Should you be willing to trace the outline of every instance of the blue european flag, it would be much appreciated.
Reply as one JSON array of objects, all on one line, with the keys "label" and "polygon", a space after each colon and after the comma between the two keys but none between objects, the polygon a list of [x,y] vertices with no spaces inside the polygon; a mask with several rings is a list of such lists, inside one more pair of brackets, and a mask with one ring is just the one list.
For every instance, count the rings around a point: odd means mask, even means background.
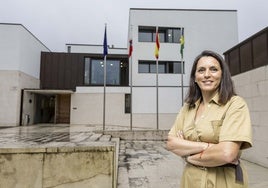
[{"label": "blue european flag", "polygon": [[103,54],[105,57],[108,53],[107,39],[106,30],[106,25],[105,28],[104,36],[103,47]]}]

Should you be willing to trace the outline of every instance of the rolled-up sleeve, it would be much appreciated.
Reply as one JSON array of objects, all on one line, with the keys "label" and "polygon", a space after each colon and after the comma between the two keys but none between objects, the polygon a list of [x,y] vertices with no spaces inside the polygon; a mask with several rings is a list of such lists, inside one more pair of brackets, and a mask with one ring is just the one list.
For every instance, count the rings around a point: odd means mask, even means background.
[{"label": "rolled-up sleeve", "polygon": [[241,97],[237,96],[236,96],[231,99],[229,108],[226,112],[225,118],[224,118],[221,129],[219,137],[219,141],[235,141],[242,142],[241,149],[245,149],[251,147],[252,147],[252,130],[250,116],[248,108],[246,103]]}]

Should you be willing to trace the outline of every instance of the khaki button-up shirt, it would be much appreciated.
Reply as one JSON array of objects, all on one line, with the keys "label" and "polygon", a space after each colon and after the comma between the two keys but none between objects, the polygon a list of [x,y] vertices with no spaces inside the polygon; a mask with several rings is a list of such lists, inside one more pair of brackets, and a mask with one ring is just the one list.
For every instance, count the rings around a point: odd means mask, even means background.
[{"label": "khaki button-up shirt", "polygon": [[[188,104],[184,105],[177,116],[176,120],[171,129],[169,134],[176,136],[176,133],[182,129],[185,139],[193,141],[198,141],[214,143],[216,144],[223,141],[237,141],[242,142],[241,150],[252,146],[252,131],[249,111],[246,103],[240,96],[234,96],[224,105],[219,104],[218,101],[219,97],[217,93],[212,99],[206,107],[200,118],[195,122],[195,118],[198,107],[200,103],[200,99],[195,103],[195,107],[190,109]],[[241,187],[247,187],[247,176],[245,171],[244,173],[244,186],[235,183],[235,178],[234,169],[227,167],[221,167],[209,168],[205,171],[189,165],[188,164],[184,170],[184,172],[181,183],[181,187],[186,188],[194,188],[196,187],[201,188],[209,187],[224,188],[228,187],[232,188]],[[196,177],[194,182],[192,176]]]}]

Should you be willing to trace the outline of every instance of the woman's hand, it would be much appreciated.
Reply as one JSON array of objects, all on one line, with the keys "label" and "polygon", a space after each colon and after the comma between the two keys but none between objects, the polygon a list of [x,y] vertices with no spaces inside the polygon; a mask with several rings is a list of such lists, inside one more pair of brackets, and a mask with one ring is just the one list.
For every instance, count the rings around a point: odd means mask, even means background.
[{"label": "woman's hand", "polygon": [[239,163],[239,156],[237,156],[234,160],[234,162],[233,160],[231,164],[238,165]]},{"label": "woman's hand", "polygon": [[179,139],[183,139],[184,141],[184,135],[182,130],[179,130],[177,133],[178,140]]}]

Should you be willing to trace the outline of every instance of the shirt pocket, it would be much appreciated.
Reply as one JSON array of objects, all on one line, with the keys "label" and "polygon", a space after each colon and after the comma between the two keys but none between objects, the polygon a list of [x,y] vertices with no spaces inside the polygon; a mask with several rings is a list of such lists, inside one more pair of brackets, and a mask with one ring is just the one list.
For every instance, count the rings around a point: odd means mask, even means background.
[{"label": "shirt pocket", "polygon": [[217,142],[219,141],[219,137],[221,129],[221,128],[223,121],[224,120],[213,120],[212,119],[211,124],[213,131],[214,134],[213,139],[217,141]]}]

